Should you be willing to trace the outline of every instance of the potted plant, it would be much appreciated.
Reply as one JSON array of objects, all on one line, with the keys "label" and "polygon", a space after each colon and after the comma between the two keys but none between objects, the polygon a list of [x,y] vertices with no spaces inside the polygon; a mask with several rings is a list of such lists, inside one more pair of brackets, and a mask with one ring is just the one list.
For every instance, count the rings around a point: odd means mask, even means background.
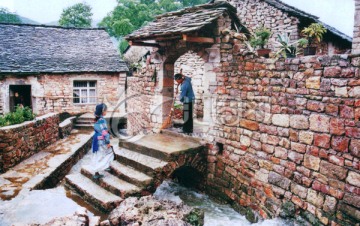
[{"label": "potted plant", "polygon": [[255,30],[250,40],[250,43],[252,47],[257,48],[258,55],[260,56],[269,57],[270,49],[265,49],[265,45],[266,45],[271,35],[271,31],[268,29],[262,26]]},{"label": "potted plant", "polygon": [[278,56],[282,56],[285,58],[293,58],[298,54],[297,47],[298,41],[295,41],[291,42],[290,39],[289,35],[285,34],[278,34],[277,37],[277,44],[279,45],[279,49],[276,53],[275,55],[278,57]]},{"label": "potted plant", "polygon": [[308,42],[306,46],[304,46],[304,55],[315,55],[316,53],[316,47],[314,46],[313,45],[317,43],[320,43],[323,37],[323,34],[327,31],[325,27],[321,24],[317,23],[313,23],[306,27],[300,33],[306,38]]}]

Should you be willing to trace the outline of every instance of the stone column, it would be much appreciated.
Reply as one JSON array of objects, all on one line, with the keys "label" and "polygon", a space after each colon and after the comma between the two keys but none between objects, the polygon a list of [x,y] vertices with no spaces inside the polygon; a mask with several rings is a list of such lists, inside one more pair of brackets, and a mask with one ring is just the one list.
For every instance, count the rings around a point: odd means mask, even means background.
[{"label": "stone column", "polygon": [[354,25],[353,39],[352,48],[352,54],[360,54],[360,0],[354,0],[355,2],[355,8]]}]

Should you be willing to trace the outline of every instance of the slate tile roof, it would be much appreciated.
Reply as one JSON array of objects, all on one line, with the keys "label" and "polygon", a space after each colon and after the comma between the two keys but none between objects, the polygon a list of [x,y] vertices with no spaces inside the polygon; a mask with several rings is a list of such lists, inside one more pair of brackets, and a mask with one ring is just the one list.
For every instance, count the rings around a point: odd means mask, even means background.
[{"label": "slate tile roof", "polygon": [[66,28],[53,26],[14,24],[0,24],[0,73],[60,73],[83,72],[117,72],[128,71],[126,64],[121,60],[119,55],[109,36],[104,29],[90,29]]},{"label": "slate tile roof", "polygon": [[154,38],[164,36],[172,36],[189,33],[200,30],[200,29],[216,20],[226,11],[228,12],[239,28],[246,29],[242,27],[238,18],[236,15],[236,8],[228,3],[224,2],[214,2],[216,3],[211,3],[185,8],[181,10],[167,13],[157,16],[156,19],[145,26],[135,31],[126,37],[127,40],[145,39]]}]

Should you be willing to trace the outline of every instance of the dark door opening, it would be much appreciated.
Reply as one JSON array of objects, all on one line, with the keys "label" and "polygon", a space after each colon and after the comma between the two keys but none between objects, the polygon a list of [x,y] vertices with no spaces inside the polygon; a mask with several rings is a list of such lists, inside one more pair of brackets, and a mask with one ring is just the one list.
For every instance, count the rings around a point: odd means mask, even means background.
[{"label": "dark door opening", "polygon": [[31,97],[31,85],[10,85],[10,111],[15,111],[17,105],[18,106],[19,105],[24,107],[28,107],[32,108]]}]

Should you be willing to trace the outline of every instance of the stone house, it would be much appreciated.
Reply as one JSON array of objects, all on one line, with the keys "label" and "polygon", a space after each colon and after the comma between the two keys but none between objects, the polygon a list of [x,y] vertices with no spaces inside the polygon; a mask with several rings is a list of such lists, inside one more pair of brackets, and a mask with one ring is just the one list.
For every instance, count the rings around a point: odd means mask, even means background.
[{"label": "stone house", "polygon": [[[207,193],[231,204],[242,213],[253,220],[255,216],[270,218],[280,216],[297,219],[301,222],[310,222],[314,225],[356,225],[360,220],[360,100],[360,46],[359,19],[355,20],[352,54],[303,56],[291,59],[266,59],[250,53],[241,37],[248,32],[238,16],[239,12],[234,6],[224,2],[216,2],[184,9],[159,16],[152,22],[126,37],[132,45],[151,46],[159,49],[154,56],[157,60],[143,68],[135,75],[128,79],[128,111],[128,133],[135,134],[143,132],[159,132],[168,118],[174,93],[174,75],[176,62],[191,51],[203,60],[205,82],[202,86],[204,93],[210,96],[210,107],[204,107],[204,115],[210,115],[209,131],[203,136],[208,145],[206,179],[205,185]],[[360,8],[360,0],[356,0],[355,18],[359,18]],[[262,4],[268,4],[276,1],[261,1]],[[239,3],[249,2],[245,0]]]},{"label": "stone house", "polygon": [[[315,16],[288,5],[279,0],[228,0],[228,2],[237,9],[237,16],[240,23],[251,31],[255,29],[262,24],[270,29],[273,32],[267,46],[275,52],[277,47],[276,42],[277,34],[289,33],[292,40],[296,40],[301,37],[300,33],[303,28],[313,23],[321,23],[327,30],[321,43],[317,49],[317,55],[329,55],[347,53],[351,52],[352,38],[332,27],[322,22]],[[209,121],[209,114],[206,112],[210,105],[206,85],[208,83],[205,75],[204,60],[193,51],[189,51],[177,59],[174,65],[174,72],[178,73],[181,66],[186,66],[183,72],[186,76],[191,77],[196,98],[194,108],[194,117],[203,121]],[[145,53],[158,50],[156,48],[136,46],[131,46],[125,54],[130,56],[132,52],[141,53],[140,48]]]},{"label": "stone house", "polygon": [[296,40],[301,37],[300,33],[303,28],[308,26],[312,23],[320,23],[327,29],[322,42],[317,50],[317,54],[328,55],[345,53],[349,53],[351,49],[352,38],[332,27],[320,21],[318,17],[286,4],[279,0],[226,0],[232,5],[237,8],[237,14],[242,24],[250,30],[253,30],[262,25],[268,28],[273,32],[270,38],[268,47],[274,50],[277,34],[289,34],[292,40]]},{"label": "stone house", "polygon": [[12,111],[17,104],[31,107],[34,112],[41,115],[50,112],[65,112],[72,113],[93,112],[95,105],[100,102],[111,103],[110,105],[115,106],[125,89],[127,66],[120,58],[118,53],[109,36],[104,29],[90,29],[68,28],[41,25],[7,24],[0,24],[0,115]]}]

